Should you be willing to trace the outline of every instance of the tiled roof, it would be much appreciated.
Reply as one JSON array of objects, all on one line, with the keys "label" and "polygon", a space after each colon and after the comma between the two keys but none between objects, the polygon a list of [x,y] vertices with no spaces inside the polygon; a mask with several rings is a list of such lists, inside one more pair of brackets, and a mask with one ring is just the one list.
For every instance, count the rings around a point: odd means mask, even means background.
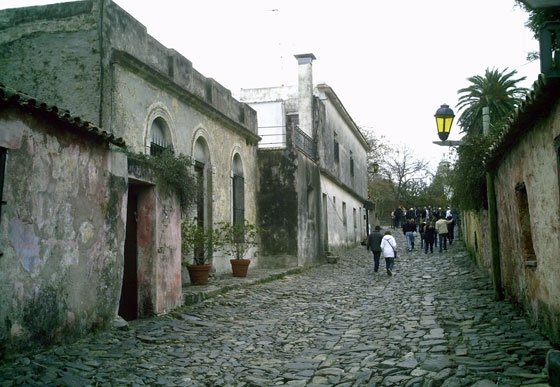
[{"label": "tiled roof", "polygon": [[548,116],[553,105],[557,103],[560,97],[560,78],[547,78],[541,73],[533,85],[533,89],[528,93],[523,102],[512,114],[509,118],[507,124],[503,126],[499,134],[488,150],[486,160],[486,164],[491,167],[495,166],[499,161],[502,155],[506,153],[512,146],[516,144],[527,131],[532,128],[539,119]]},{"label": "tiled roof", "polygon": [[61,122],[67,123],[84,132],[99,137],[108,142],[120,147],[125,147],[125,142],[121,137],[117,138],[113,134],[101,129],[89,122],[83,120],[79,117],[71,115],[69,111],[60,109],[56,106],[39,101],[28,95],[10,88],[0,83],[0,103],[4,103],[16,105],[28,109],[50,115]]}]

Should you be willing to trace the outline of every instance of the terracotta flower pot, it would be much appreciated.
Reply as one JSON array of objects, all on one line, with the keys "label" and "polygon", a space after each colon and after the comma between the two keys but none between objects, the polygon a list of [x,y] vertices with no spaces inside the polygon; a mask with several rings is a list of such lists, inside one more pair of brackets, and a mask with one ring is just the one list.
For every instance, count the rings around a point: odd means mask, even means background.
[{"label": "terracotta flower pot", "polygon": [[187,266],[192,286],[193,285],[204,285],[208,283],[209,279],[209,274],[211,267],[209,263],[204,265],[191,265]]},{"label": "terracotta flower pot", "polygon": [[234,277],[246,277],[247,275],[249,265],[251,261],[248,259],[230,259],[230,262],[232,266],[232,272]]}]

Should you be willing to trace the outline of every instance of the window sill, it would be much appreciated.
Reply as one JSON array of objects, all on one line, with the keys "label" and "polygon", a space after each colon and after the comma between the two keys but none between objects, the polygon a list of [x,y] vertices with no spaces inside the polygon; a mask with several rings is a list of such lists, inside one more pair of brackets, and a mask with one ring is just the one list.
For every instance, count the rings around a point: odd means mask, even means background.
[{"label": "window sill", "polygon": [[536,268],[537,266],[537,261],[535,260],[529,260],[525,261],[525,267],[530,268]]}]

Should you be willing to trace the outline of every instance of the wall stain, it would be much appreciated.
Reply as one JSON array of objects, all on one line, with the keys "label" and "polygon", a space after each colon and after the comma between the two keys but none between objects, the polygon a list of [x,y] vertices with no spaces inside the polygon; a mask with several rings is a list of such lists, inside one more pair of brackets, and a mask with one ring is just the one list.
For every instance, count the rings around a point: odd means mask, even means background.
[{"label": "wall stain", "polygon": [[14,218],[9,225],[9,241],[16,251],[16,254],[24,270],[32,274],[37,273],[41,265],[41,260],[39,256],[40,249],[39,244],[39,238],[35,235],[32,224],[25,224],[19,218]]}]

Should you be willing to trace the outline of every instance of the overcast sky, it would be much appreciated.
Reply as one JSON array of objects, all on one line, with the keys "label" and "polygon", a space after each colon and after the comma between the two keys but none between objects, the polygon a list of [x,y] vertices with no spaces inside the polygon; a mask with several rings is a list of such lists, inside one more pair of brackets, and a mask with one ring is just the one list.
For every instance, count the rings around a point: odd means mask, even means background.
[{"label": "overcast sky", "polygon": [[[458,89],[469,86],[468,77],[484,74],[486,68],[517,70],[519,75],[528,79],[520,85],[531,88],[539,73],[539,61],[528,64],[525,59],[529,51],[538,51],[538,43],[526,27],[527,14],[514,6],[514,0],[344,0],[161,0],[155,1],[113,0],[148,28],[148,33],[166,46],[175,49],[192,62],[194,67],[205,76],[213,78],[237,96],[241,88],[266,87],[297,83],[297,63],[294,54],[313,53],[316,57],[313,66],[315,83],[323,82],[332,87],[356,123],[393,143],[412,148],[418,157],[431,161],[434,168],[449,149],[432,144],[437,138],[434,113],[441,104],[446,103],[458,114],[456,107]],[[0,9],[60,2],[37,0],[0,0]],[[450,139],[460,139],[459,128],[454,124]]]}]

